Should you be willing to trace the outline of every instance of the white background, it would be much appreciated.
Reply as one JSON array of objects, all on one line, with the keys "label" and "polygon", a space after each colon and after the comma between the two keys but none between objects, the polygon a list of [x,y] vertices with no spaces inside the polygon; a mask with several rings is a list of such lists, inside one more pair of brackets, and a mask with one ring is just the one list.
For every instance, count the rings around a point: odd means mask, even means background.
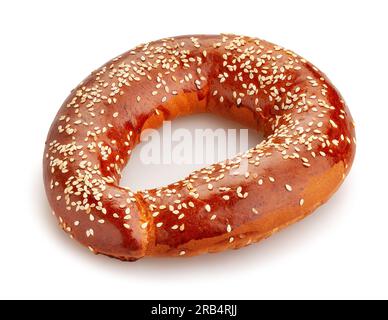
[{"label": "white background", "polygon": [[[0,298],[121,298],[125,299],[200,298],[226,299],[315,298],[388,298],[388,191],[387,156],[388,86],[387,1],[214,1],[68,1],[0,1],[0,137],[1,141],[0,158],[1,178],[0,191]],[[135,263],[124,263],[89,253],[58,229],[48,207],[43,190],[41,161],[46,134],[57,110],[71,89],[90,72],[111,58],[145,41],[183,34],[221,32],[256,36],[287,47],[306,57],[327,73],[346,99],[357,124],[358,148],[355,164],[348,179],[327,205],[319,209],[314,215],[261,243],[241,250],[189,259],[145,259]],[[151,185],[170,182],[188,173],[189,167],[184,172],[172,170],[165,175],[159,170],[147,170],[147,179],[152,179]],[[142,170],[127,170],[126,180],[139,185],[144,181]],[[203,126],[202,121],[191,119],[178,125]],[[130,163],[129,168],[146,168]]]}]

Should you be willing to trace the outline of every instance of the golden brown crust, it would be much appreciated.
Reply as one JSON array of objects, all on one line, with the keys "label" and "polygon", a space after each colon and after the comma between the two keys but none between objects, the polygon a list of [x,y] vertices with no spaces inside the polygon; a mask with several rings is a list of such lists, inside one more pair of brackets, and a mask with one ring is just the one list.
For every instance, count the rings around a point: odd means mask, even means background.
[{"label": "golden brown crust", "polygon": [[[232,248],[238,248],[265,238],[281,228],[301,219],[327,200],[339,186],[350,169],[355,153],[355,136],[352,118],[341,96],[324,74],[308,62],[292,52],[262,40],[232,35],[203,35],[165,39],[142,45],[111,61],[93,73],[71,93],[56,116],[47,138],[44,162],[44,180],[49,201],[64,230],[94,252],[126,260],[133,260],[146,256],[189,256]],[[118,186],[122,170],[129,159],[130,152],[137,145],[142,129],[159,127],[162,121],[197,112],[211,112],[232,118],[255,127],[264,133],[265,141],[244,154],[193,173],[186,179],[162,188],[133,193],[129,190]],[[234,174],[243,164],[248,168],[238,175]]]}]

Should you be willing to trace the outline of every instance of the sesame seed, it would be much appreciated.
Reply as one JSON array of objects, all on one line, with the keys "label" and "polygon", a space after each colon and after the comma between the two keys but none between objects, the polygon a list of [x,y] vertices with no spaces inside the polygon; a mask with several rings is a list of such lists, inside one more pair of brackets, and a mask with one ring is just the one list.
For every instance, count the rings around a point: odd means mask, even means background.
[{"label": "sesame seed", "polygon": [[90,229],[86,231],[86,235],[89,239],[89,237],[93,237],[94,235],[94,230],[92,229]]},{"label": "sesame seed", "polygon": [[338,128],[338,126],[331,118],[329,121],[331,125],[335,128]]},{"label": "sesame seed", "polygon": [[142,229],[146,229],[148,225],[148,222],[146,222],[142,224],[141,227]]}]

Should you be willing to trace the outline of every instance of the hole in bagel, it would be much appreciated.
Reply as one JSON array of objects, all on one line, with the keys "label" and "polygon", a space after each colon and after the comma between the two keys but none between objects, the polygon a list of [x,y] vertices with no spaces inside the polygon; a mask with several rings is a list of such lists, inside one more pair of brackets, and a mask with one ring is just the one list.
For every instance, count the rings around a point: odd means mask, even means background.
[{"label": "hole in bagel", "polygon": [[210,113],[205,113],[181,117],[171,122],[167,121],[158,129],[145,130],[142,135],[142,140],[132,152],[131,159],[123,171],[120,185],[136,190],[143,190],[161,187],[175,182],[185,178],[192,172],[217,162],[230,158],[255,146],[263,140],[263,135],[256,130],[243,125],[238,122]]}]

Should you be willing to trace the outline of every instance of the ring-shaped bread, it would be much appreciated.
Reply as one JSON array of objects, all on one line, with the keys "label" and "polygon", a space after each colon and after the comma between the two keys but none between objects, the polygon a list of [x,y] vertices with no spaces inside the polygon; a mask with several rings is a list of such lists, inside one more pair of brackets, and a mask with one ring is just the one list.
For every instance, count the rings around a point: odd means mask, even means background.
[{"label": "ring-shaped bread", "polygon": [[[201,35],[176,37],[143,44],[109,62],[93,73],[70,94],[57,114],[47,138],[44,161],[44,180],[49,202],[63,229],[92,251],[125,260],[135,260],[145,256],[188,256],[240,247],[256,242],[301,219],[325,202],[338,188],[349,171],[355,154],[355,133],[351,116],[341,96],[325,75],[310,63],[291,51],[259,39],[232,35]],[[144,128],[158,128],[163,121],[198,112],[210,112],[229,117],[254,127],[263,132],[265,138],[263,142],[241,155],[192,173],[185,179],[162,188],[135,192],[119,186],[120,175]],[[237,174],[239,168],[245,169]]]}]

